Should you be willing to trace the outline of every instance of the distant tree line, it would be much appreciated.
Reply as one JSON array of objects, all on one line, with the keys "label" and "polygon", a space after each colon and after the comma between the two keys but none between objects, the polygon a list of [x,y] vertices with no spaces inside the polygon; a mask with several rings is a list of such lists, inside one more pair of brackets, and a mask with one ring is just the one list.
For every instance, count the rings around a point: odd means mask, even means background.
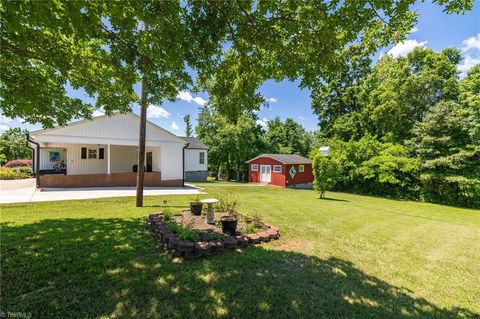
[{"label": "distant tree line", "polygon": [[[331,145],[332,152],[328,160],[337,163],[339,168],[336,189],[346,191],[420,200],[466,206],[480,207],[480,65],[472,67],[464,78],[460,78],[456,66],[461,59],[460,52],[454,49],[446,49],[439,53],[423,48],[417,48],[404,57],[394,58],[388,55],[384,56],[373,67],[367,58],[352,61],[340,72],[334,74],[312,92],[314,110],[318,116],[320,129],[317,133],[316,145]],[[311,154],[319,161],[326,161],[318,154]],[[326,165],[318,164],[319,170]]]},{"label": "distant tree line", "polygon": [[247,180],[247,166],[246,161],[262,153],[277,153],[296,154],[308,156],[313,142],[313,134],[305,131],[302,125],[288,118],[283,123],[278,117],[268,122],[266,128],[257,123],[258,117],[254,112],[245,111],[234,117],[224,115],[212,107],[206,106],[201,109],[197,122],[196,134],[209,148],[209,170],[216,178],[223,173],[226,179]]},{"label": "distant tree line", "polygon": [[0,135],[0,165],[3,165],[7,162],[18,159],[31,159],[32,151],[27,147],[26,142],[26,138],[27,130],[22,130],[18,128],[11,128],[7,130]]}]

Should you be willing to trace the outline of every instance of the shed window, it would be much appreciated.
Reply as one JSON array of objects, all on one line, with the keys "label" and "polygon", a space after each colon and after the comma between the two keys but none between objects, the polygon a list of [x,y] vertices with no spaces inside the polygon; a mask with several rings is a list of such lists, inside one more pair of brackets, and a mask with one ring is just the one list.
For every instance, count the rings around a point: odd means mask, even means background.
[{"label": "shed window", "polygon": [[104,159],[104,148],[99,148],[99,157],[97,158],[101,159]]},{"label": "shed window", "polygon": [[251,171],[253,172],[257,172],[258,170],[258,164],[251,164]]},{"label": "shed window", "polygon": [[280,165],[274,165],[273,167],[273,171],[277,173],[281,173],[282,171],[282,166]]},{"label": "shed window", "polygon": [[82,147],[81,150],[81,159],[86,159],[87,157],[87,149],[86,147]]},{"label": "shed window", "polygon": [[205,162],[205,152],[200,152],[199,155],[199,164],[204,164]]},{"label": "shed window", "polygon": [[299,171],[300,173],[304,172],[304,165],[299,165]]},{"label": "shed window", "polygon": [[88,159],[96,159],[97,157],[97,149],[90,149],[89,147],[88,152]]}]

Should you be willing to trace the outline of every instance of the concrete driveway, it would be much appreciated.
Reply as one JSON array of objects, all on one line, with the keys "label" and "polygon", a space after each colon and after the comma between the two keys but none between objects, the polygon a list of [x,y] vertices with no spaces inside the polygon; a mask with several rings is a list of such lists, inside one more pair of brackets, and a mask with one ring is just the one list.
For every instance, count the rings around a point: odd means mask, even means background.
[{"label": "concrete driveway", "polygon": [[[35,179],[31,178],[32,179],[12,180],[5,181],[0,179],[0,203],[20,203],[46,201],[55,201],[112,197],[135,196],[136,191],[134,187],[112,187],[90,188],[44,188],[40,190],[35,188]],[[146,187],[144,190],[144,196],[165,195],[180,195],[203,194],[199,188],[189,185],[183,188],[171,187]]]}]

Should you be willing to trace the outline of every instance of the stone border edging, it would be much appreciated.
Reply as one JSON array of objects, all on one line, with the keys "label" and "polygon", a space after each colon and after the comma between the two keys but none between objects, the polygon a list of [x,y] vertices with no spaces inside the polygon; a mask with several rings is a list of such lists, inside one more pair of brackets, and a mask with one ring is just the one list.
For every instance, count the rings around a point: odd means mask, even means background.
[{"label": "stone border edging", "polygon": [[153,231],[161,242],[165,244],[171,254],[176,257],[181,257],[187,259],[199,258],[213,255],[238,248],[244,248],[248,246],[279,239],[280,235],[280,231],[278,228],[266,223],[263,224],[269,229],[252,234],[239,235],[232,237],[227,237],[216,240],[202,241],[193,242],[180,240],[166,225],[163,220],[163,213],[157,213],[148,215],[147,221],[151,226]]}]

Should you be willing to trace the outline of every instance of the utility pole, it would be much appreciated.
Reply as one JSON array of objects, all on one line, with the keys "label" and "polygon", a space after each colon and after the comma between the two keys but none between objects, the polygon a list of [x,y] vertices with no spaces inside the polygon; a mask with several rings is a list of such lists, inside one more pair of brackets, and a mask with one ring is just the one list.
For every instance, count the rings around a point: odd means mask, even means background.
[{"label": "utility pole", "polygon": [[[147,110],[146,87],[146,80],[145,75],[143,75],[141,84],[140,101],[140,117],[139,138],[138,157],[137,174],[136,197],[136,207],[143,207],[143,201],[144,179],[145,155],[146,133],[146,116]],[[142,29],[144,32],[146,29],[146,24],[144,21]]]}]

